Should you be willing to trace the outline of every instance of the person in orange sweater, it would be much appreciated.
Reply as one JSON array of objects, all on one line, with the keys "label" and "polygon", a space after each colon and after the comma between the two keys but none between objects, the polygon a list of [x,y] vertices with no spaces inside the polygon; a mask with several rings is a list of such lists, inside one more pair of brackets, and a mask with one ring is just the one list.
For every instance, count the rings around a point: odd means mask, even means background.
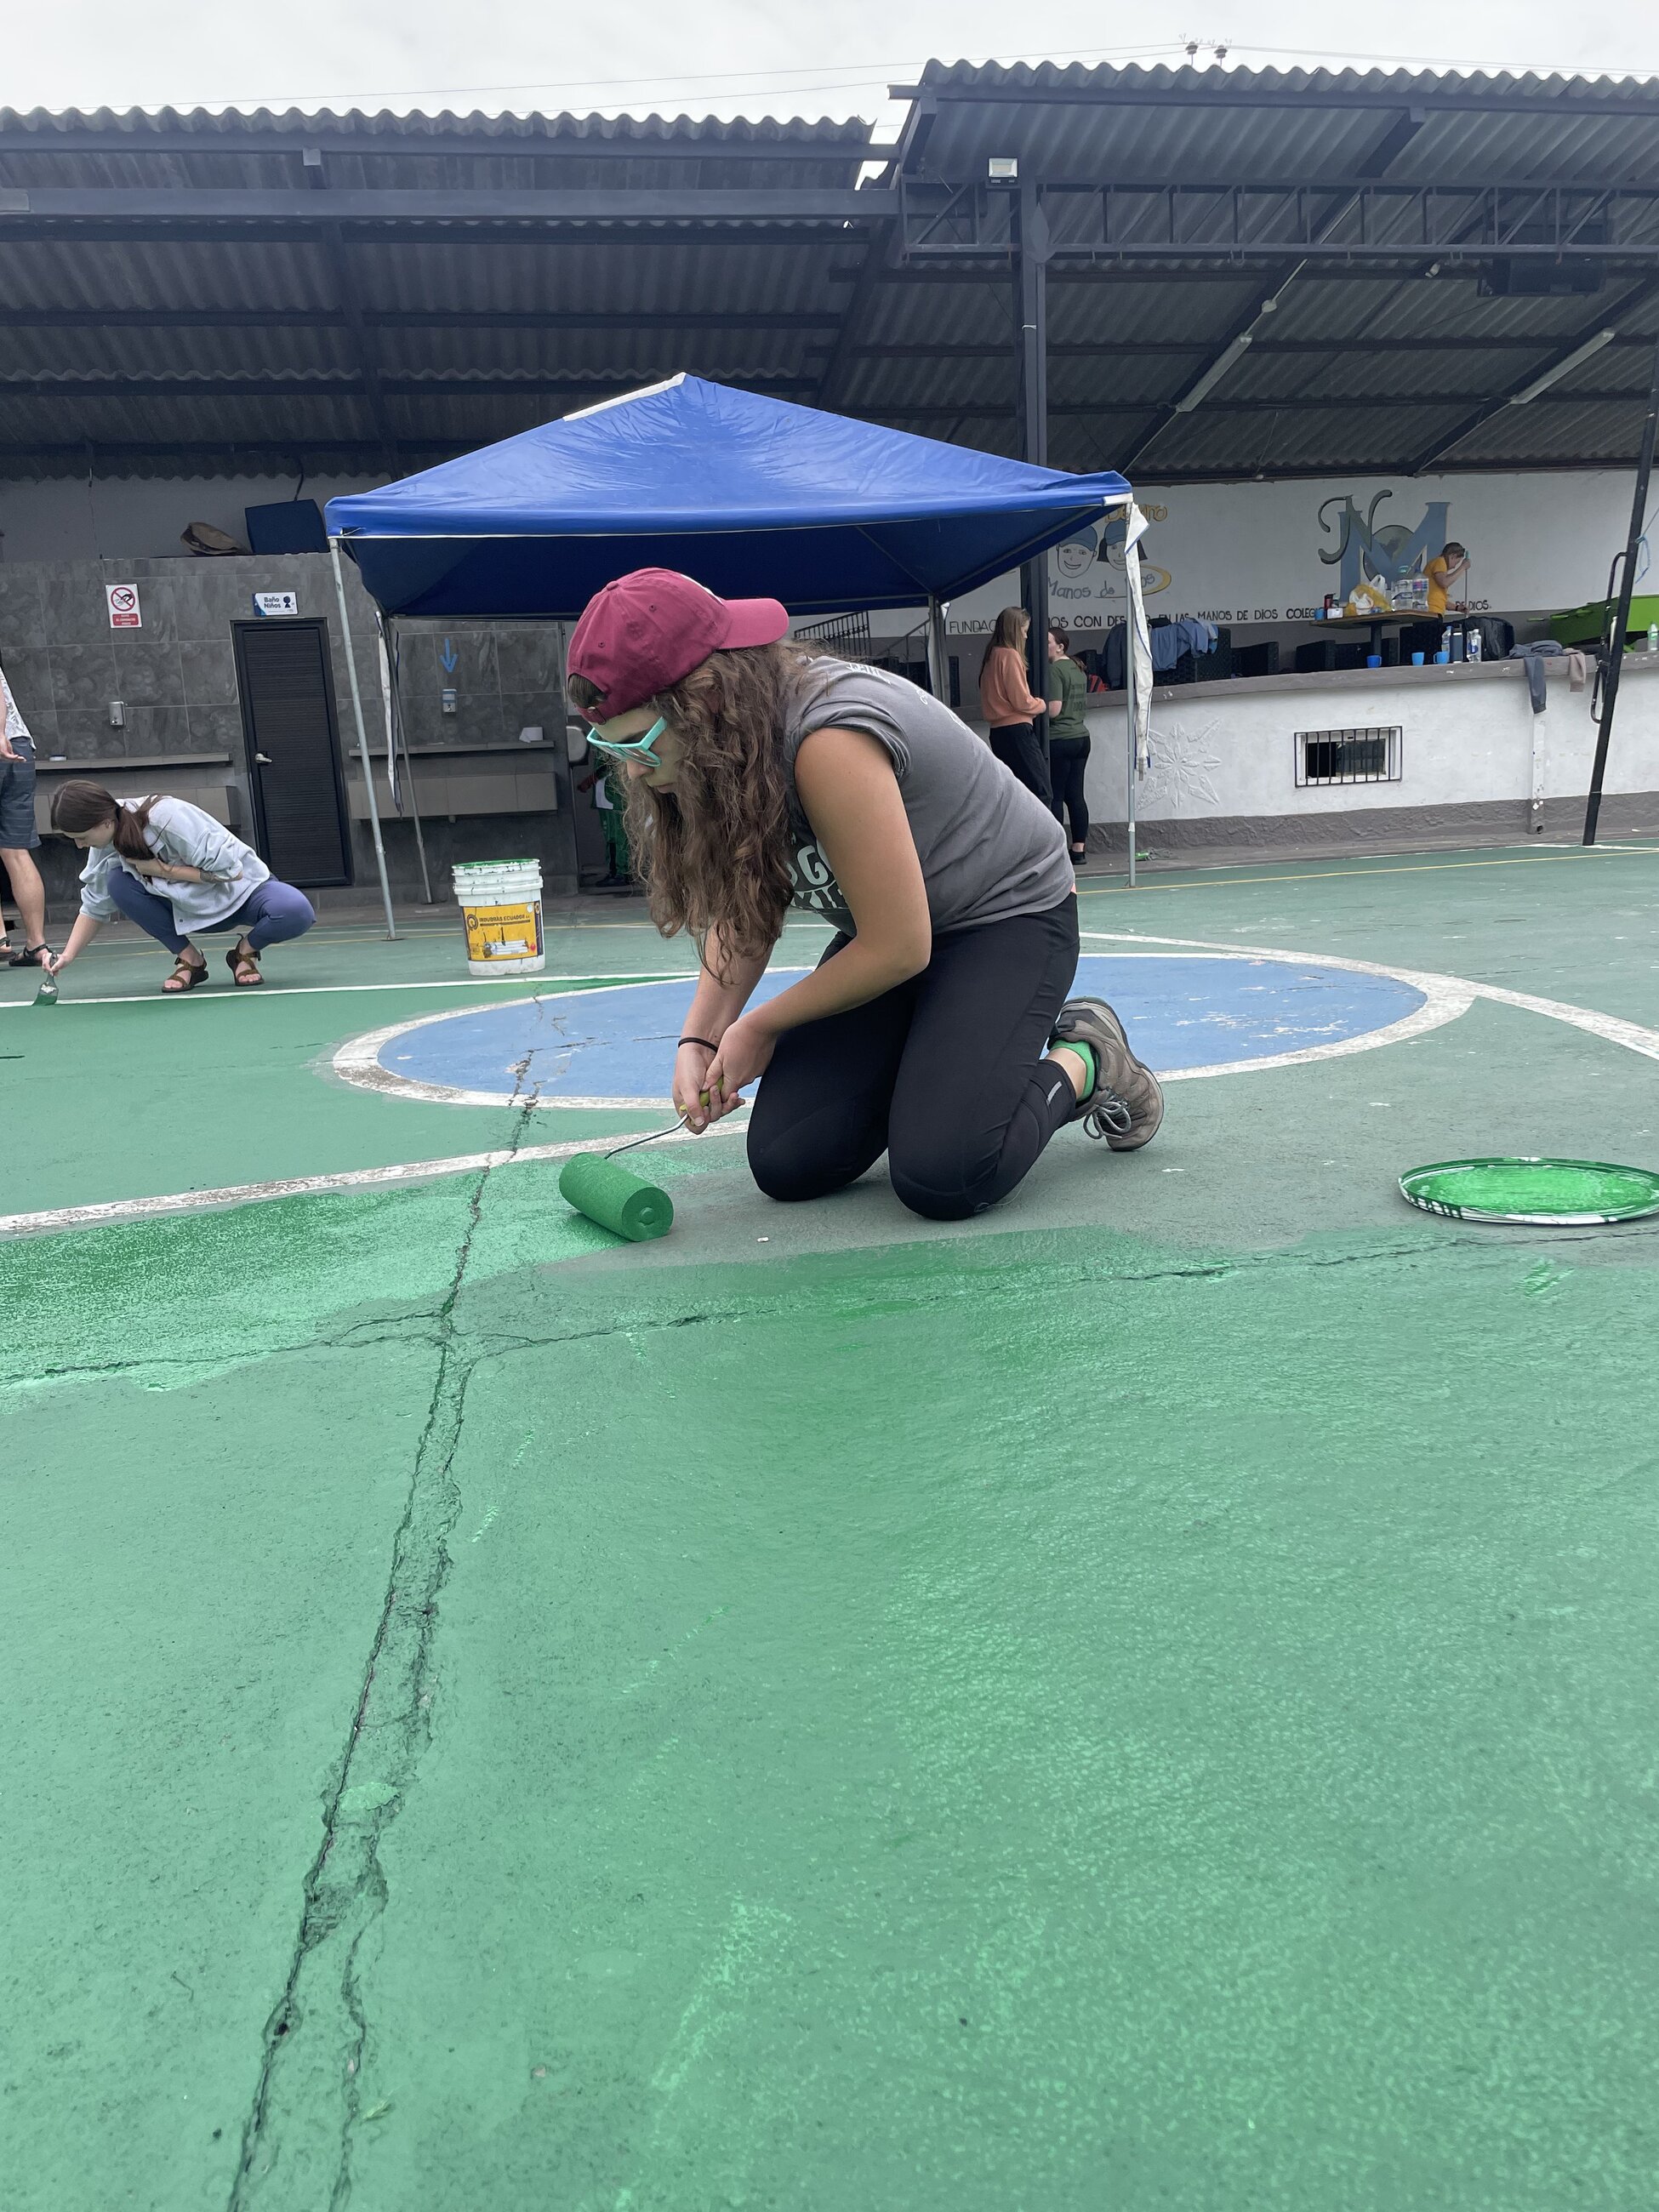
[{"label": "person in orange sweater", "polygon": [[1025,656],[1030,617],[1022,608],[1010,607],[1000,613],[982,659],[979,679],[981,710],[989,726],[990,745],[994,755],[1021,782],[1052,810],[1052,793],[1048,766],[1036,724],[1046,712],[1046,702],[1033,696],[1029,687]]}]

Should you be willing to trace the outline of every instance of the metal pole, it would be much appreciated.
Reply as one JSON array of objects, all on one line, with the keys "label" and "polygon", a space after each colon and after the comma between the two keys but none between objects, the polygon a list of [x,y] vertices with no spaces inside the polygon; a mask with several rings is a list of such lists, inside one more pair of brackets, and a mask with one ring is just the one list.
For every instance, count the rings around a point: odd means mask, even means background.
[{"label": "metal pole", "polygon": [[[1136,711],[1136,679],[1134,640],[1134,610],[1132,596],[1128,600],[1125,631],[1125,671],[1127,754],[1127,887],[1137,887],[1136,779],[1138,741]],[[1127,547],[1125,562],[1136,557],[1134,547]]]},{"label": "metal pole", "polygon": [[[1639,545],[1644,532],[1659,420],[1659,339],[1656,340],[1652,377],[1639,449],[1631,521],[1626,547],[1613,566],[1623,562],[1615,611],[1604,631],[1604,658],[1598,681],[1600,696],[1599,732],[1588,795],[1583,842],[1588,847],[1595,842],[1603,783],[1626,643],[1626,637]],[[1612,574],[1610,570],[1608,596],[1612,598]]]},{"label": "metal pole", "polygon": [[[1048,465],[1047,307],[1048,226],[1035,182],[1022,181],[1012,212],[1016,248],[1015,303],[1018,342],[1019,456],[1029,464]],[[1029,619],[1028,677],[1035,696],[1048,698],[1048,570],[1046,553],[1023,566],[1022,600]],[[1048,758],[1046,720],[1038,730],[1045,762]]]},{"label": "metal pole", "polygon": [[389,939],[396,939],[397,934],[374,781],[374,765],[369,748],[337,538],[331,538],[330,544],[346,667],[365,782],[369,817]]},{"label": "metal pole", "polygon": [[927,641],[930,682],[933,696],[949,705],[949,671],[944,608],[937,598],[930,596],[927,605]]},{"label": "metal pole", "polygon": [[399,645],[394,617],[386,617],[385,623],[386,667],[390,689],[389,708],[389,754],[393,743],[400,749],[423,891],[423,902],[429,906],[436,903],[433,897],[423,838],[417,791],[413,777],[412,763],[401,706]]}]

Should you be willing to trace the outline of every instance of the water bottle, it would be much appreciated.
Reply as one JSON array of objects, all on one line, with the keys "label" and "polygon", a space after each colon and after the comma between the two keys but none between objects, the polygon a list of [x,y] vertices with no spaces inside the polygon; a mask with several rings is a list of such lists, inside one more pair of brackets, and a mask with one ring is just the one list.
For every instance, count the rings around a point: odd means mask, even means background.
[{"label": "water bottle", "polygon": [[1468,630],[1468,641],[1467,659],[1470,663],[1479,663],[1482,658],[1482,641],[1480,625],[1475,623],[1470,625]]},{"label": "water bottle", "polygon": [[1650,655],[1659,654],[1659,623],[1650,623],[1647,636],[1647,649]]}]

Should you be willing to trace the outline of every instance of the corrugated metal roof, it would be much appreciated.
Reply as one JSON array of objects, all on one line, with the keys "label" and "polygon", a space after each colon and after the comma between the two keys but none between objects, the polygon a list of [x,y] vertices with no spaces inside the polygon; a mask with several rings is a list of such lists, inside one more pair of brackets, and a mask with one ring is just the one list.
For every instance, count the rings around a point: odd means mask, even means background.
[{"label": "corrugated metal roof", "polygon": [[1596,79],[1380,70],[1175,69],[1048,63],[1034,65],[929,62],[920,82],[938,111],[927,130],[923,161],[933,173],[957,177],[978,174],[990,153],[1017,154],[1025,173],[1047,178],[1127,179],[1188,183],[1295,176],[1311,181],[1359,172],[1398,113],[1438,101],[1458,103],[1430,112],[1391,173],[1451,182],[1562,174],[1632,181],[1659,179],[1659,83],[1645,78]]},{"label": "corrugated metal roof", "polygon": [[[216,473],[230,449],[378,465],[386,435],[406,467],[531,427],[601,391],[622,390],[684,368],[1006,453],[1016,450],[1013,273],[1006,260],[944,268],[890,260],[880,234],[848,222],[709,222],[695,212],[703,191],[845,190],[867,162],[871,126],[861,121],[173,112],[0,114],[0,190],[222,190],[233,216],[177,229],[155,216],[115,226],[0,216],[0,474],[125,472]],[[1481,264],[1308,263],[1204,403],[1180,417],[1169,410],[1295,266],[1293,252],[1239,259],[1224,249],[1201,264],[1050,269],[1050,460],[1079,470],[1129,465],[1143,478],[1407,467],[1488,407],[1449,458],[1456,467],[1625,461],[1634,450],[1659,307],[1659,270],[1615,269],[1587,295],[1496,295]],[[1218,71],[933,64],[902,140],[915,175],[979,178],[988,152],[1017,152],[1027,175],[1115,186],[1352,179],[1398,138],[1389,179],[1462,186],[1521,177],[1659,185],[1659,83],[1370,71]],[[574,228],[565,220],[347,222],[337,252],[308,213],[255,225],[233,214],[237,191],[301,190],[305,146],[322,147],[330,190],[681,190],[687,217]],[[1503,401],[1609,321],[1620,337],[1533,406]],[[1085,237],[1100,204],[1083,193],[1050,198],[1054,235]],[[1626,213],[1623,236],[1659,236],[1659,198]],[[1114,212],[1157,238],[1162,199]],[[361,315],[382,399],[378,420],[354,319]]]}]

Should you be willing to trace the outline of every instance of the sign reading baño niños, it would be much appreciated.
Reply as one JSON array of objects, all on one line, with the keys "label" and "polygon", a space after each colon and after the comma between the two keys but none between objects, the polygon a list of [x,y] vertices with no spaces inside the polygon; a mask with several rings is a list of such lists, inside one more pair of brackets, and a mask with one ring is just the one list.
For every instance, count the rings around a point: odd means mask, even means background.
[{"label": "sign reading ba\u00f1o ni\u00f1os", "polygon": [[[1152,525],[1142,542],[1144,586],[1153,613],[1195,616],[1231,625],[1308,621],[1328,593],[1343,599],[1367,576],[1385,585],[1422,570],[1451,537],[1468,547],[1470,605],[1512,612],[1563,609],[1595,599],[1605,590],[1608,563],[1627,529],[1632,482],[1628,472],[1601,471],[1529,475],[1370,478],[1139,489],[1137,496]],[[1050,611],[1082,641],[1122,617],[1124,523],[1120,520],[1084,528],[1049,554]],[[987,632],[999,609],[1018,599],[1018,576],[1011,575],[951,605],[948,627],[960,635]]]}]

